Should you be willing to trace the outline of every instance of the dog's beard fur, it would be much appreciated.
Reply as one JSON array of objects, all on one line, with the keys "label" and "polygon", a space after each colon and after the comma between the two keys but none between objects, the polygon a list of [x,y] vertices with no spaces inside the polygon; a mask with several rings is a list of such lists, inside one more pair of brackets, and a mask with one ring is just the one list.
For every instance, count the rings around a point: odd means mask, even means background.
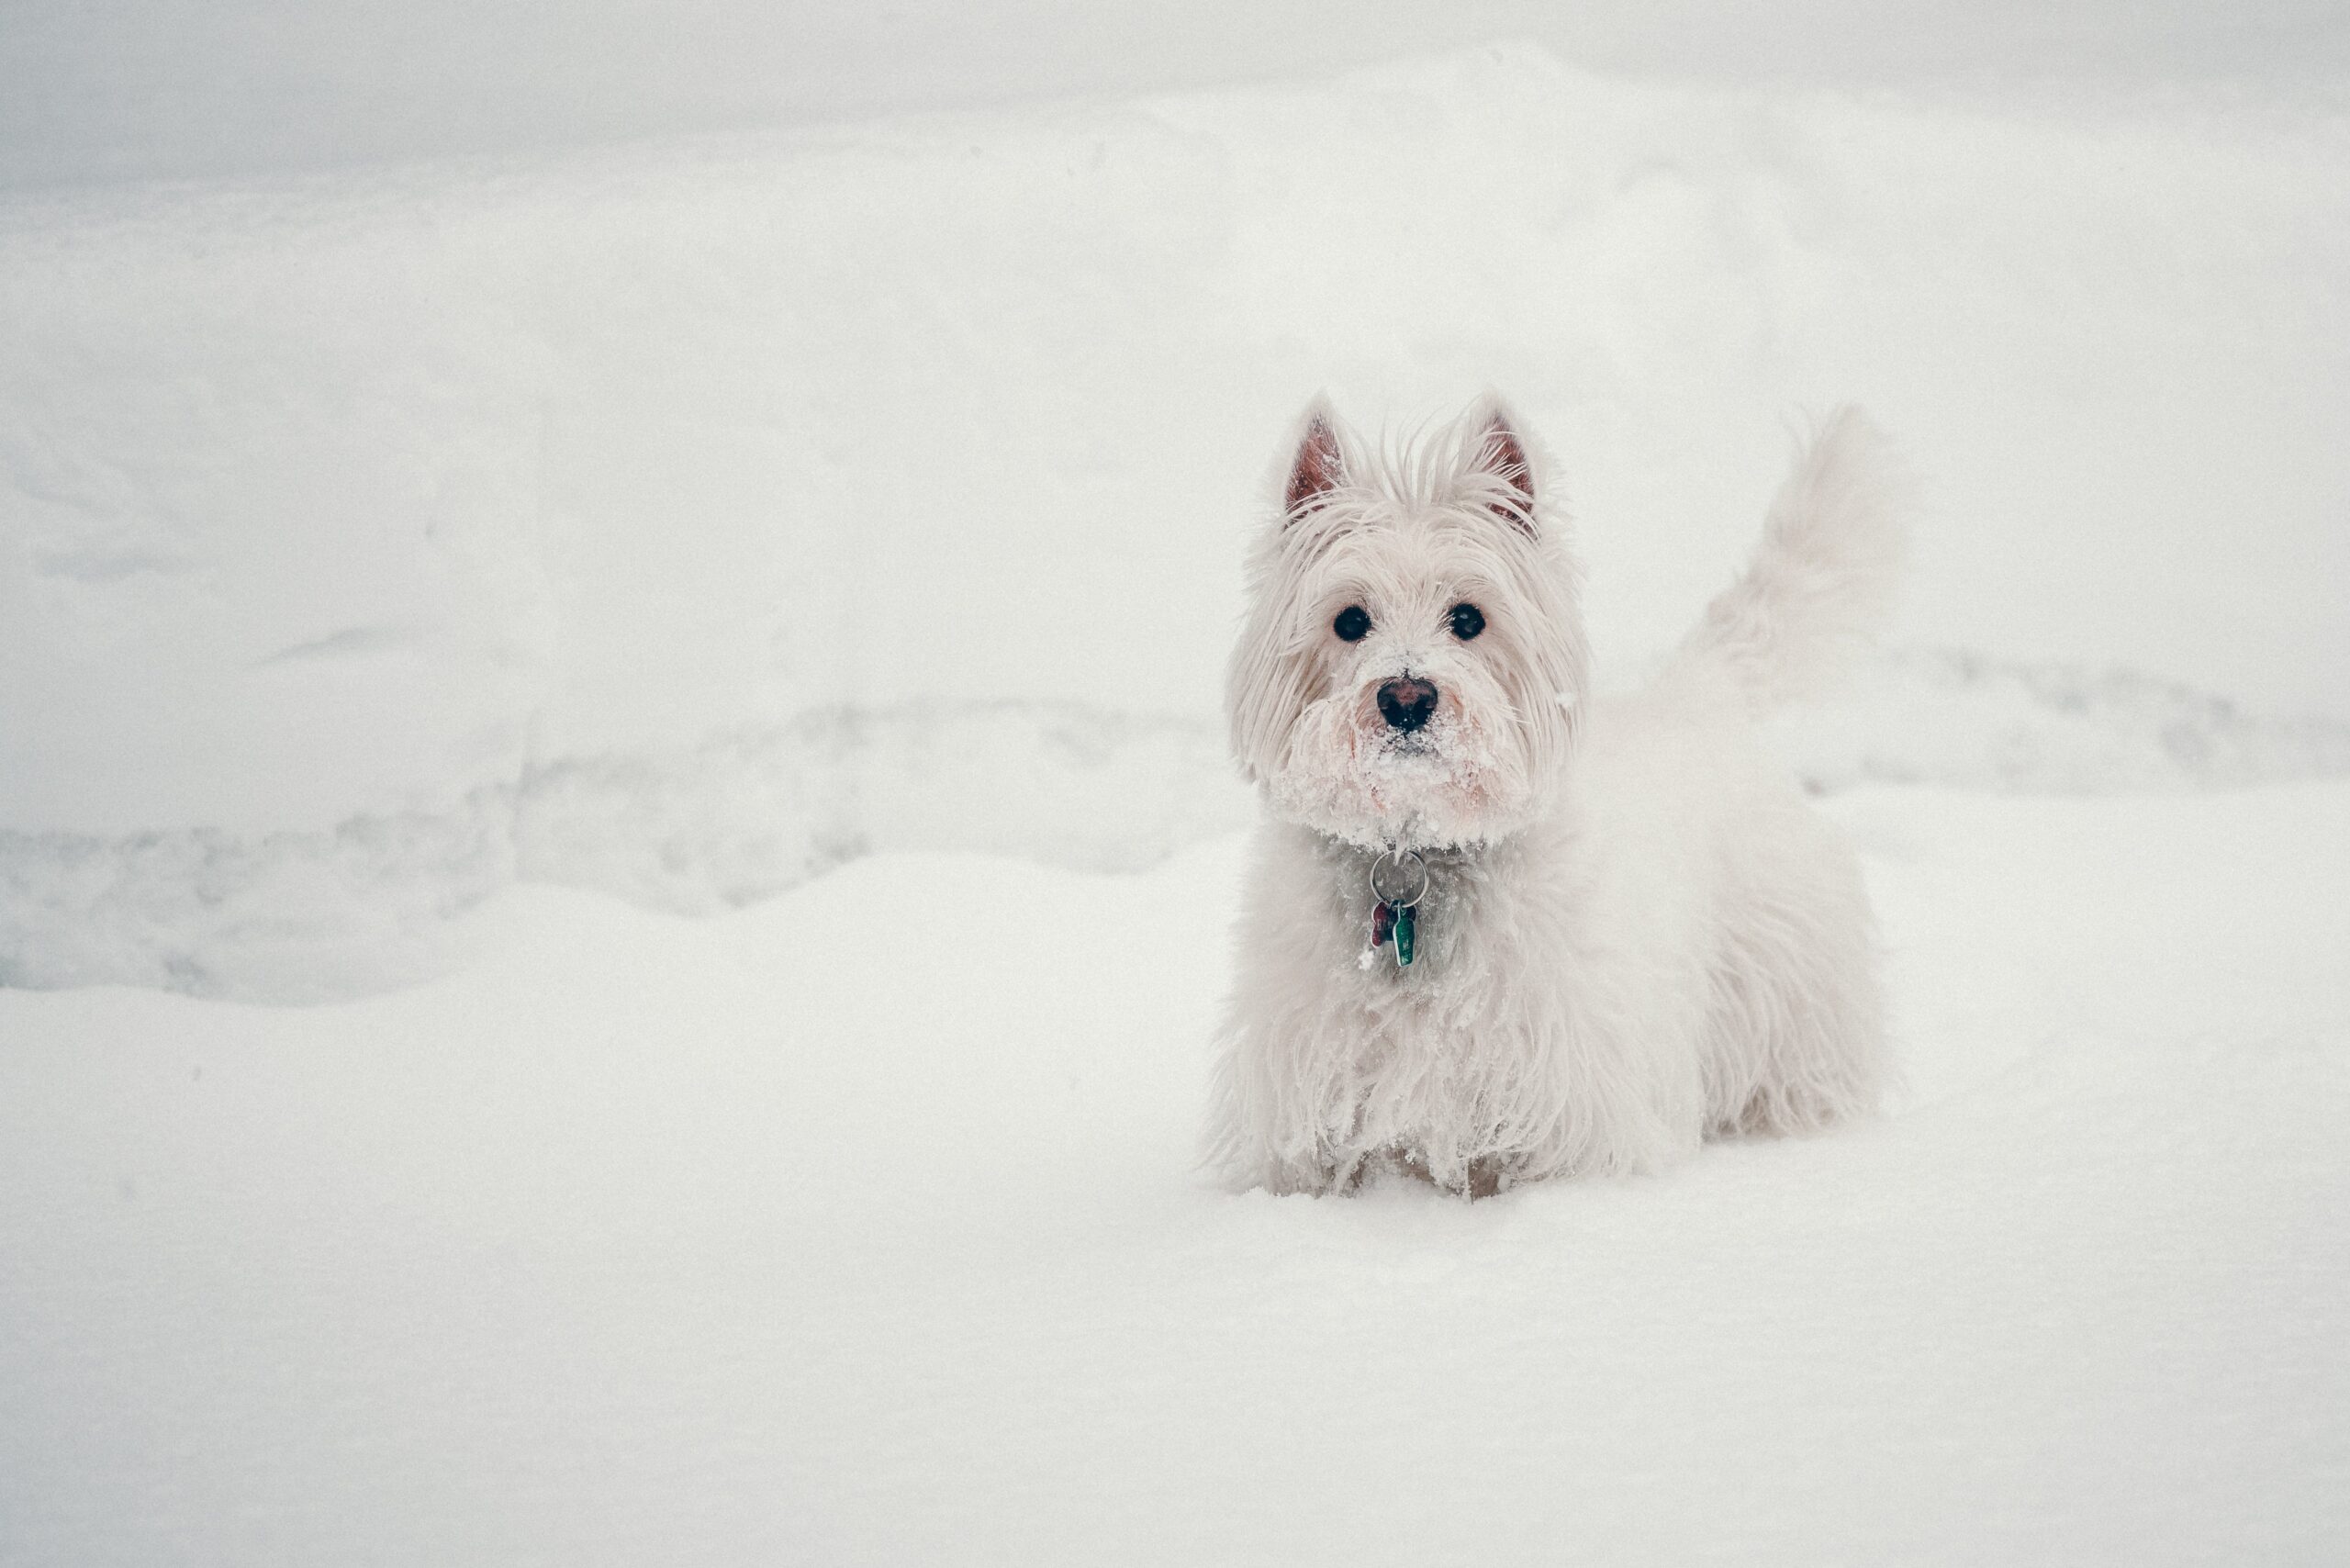
[{"label": "dog's beard fur", "polygon": [[[1236,754],[1283,817],[1362,847],[1474,847],[1521,829],[1568,756],[1587,672],[1573,569],[1553,522],[1538,533],[1532,526],[1530,459],[1505,420],[1483,409],[1431,441],[1378,465],[1388,483],[1371,487],[1344,478],[1369,466],[1317,410],[1301,439],[1326,442],[1331,465],[1321,487],[1297,498],[1252,561],[1254,611],[1232,661],[1228,698]],[[1408,733],[1390,726],[1379,710],[1379,688],[1403,677],[1431,682],[1439,695],[1427,723]],[[1334,634],[1333,621],[1351,605],[1368,612],[1371,632],[1352,644]],[[1472,640],[1454,634],[1452,610],[1473,604],[1484,625]]]}]

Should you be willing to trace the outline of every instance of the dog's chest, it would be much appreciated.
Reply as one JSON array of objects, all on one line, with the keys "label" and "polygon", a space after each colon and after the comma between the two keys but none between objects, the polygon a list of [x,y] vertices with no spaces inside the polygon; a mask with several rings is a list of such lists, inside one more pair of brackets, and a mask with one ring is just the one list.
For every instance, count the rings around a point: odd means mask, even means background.
[{"label": "dog's chest", "polygon": [[1434,1050],[1450,1056],[1473,1048],[1478,1037],[1547,1025],[1565,1003],[1562,966],[1569,941],[1558,890],[1529,888],[1518,858],[1497,850],[1490,859],[1429,857],[1425,890],[1411,908],[1412,941],[1407,950],[1394,939],[1393,905],[1379,897],[1368,876],[1350,877],[1331,913],[1337,927],[1332,946],[1340,1005],[1358,1009],[1366,1021],[1365,1047],[1374,1056]]}]

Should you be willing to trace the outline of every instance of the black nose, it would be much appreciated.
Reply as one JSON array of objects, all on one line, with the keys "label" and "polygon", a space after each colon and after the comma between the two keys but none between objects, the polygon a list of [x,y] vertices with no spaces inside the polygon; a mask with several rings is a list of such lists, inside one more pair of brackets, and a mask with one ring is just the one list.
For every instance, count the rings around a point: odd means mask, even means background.
[{"label": "black nose", "polygon": [[1379,707],[1387,723],[1394,729],[1408,733],[1423,727],[1434,711],[1438,700],[1438,689],[1430,682],[1416,678],[1405,678],[1387,682],[1378,689],[1377,697]]}]

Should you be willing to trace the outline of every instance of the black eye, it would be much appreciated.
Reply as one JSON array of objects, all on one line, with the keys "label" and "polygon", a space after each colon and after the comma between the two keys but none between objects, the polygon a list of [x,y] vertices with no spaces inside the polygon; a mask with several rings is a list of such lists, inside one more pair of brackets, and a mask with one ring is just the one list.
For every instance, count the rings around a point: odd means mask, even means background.
[{"label": "black eye", "polygon": [[1450,622],[1453,633],[1462,641],[1474,640],[1485,628],[1485,620],[1479,609],[1472,603],[1463,602],[1455,606],[1450,612]]},{"label": "black eye", "polygon": [[1371,623],[1368,613],[1359,606],[1348,606],[1338,613],[1334,621],[1332,629],[1337,637],[1348,643],[1360,641],[1371,629]]}]

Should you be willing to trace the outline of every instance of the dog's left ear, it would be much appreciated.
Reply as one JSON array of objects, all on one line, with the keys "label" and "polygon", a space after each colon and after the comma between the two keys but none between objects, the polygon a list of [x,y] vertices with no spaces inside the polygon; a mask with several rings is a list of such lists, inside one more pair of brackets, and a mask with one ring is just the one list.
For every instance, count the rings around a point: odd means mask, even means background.
[{"label": "dog's left ear", "polygon": [[1516,420],[1497,397],[1487,396],[1472,409],[1471,425],[1474,445],[1468,474],[1487,510],[1531,537],[1535,532],[1535,493],[1532,463]]}]

